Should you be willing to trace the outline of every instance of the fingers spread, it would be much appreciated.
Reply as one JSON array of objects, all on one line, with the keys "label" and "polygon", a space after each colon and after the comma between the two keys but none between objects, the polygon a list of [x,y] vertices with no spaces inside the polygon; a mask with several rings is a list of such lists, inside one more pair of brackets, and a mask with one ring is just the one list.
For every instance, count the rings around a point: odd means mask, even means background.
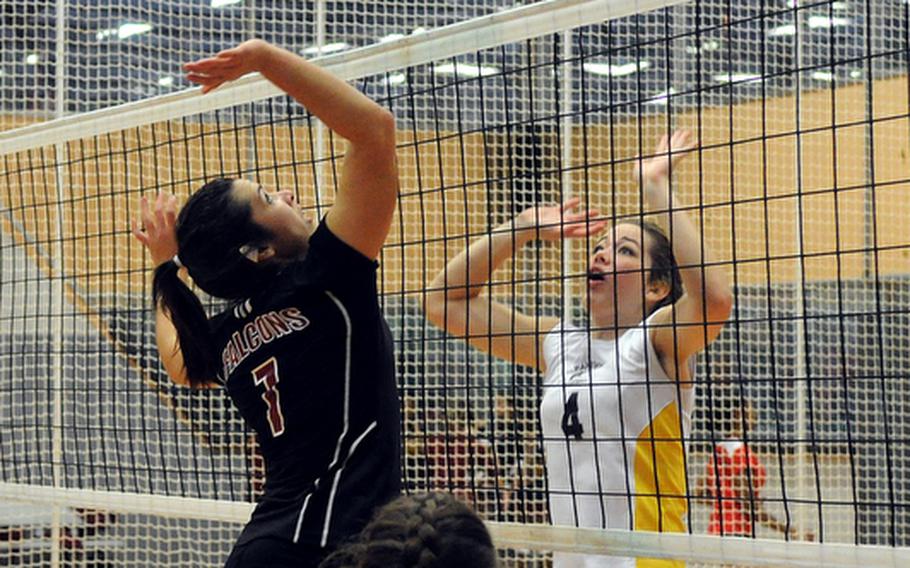
[{"label": "fingers spread", "polygon": [[574,197],[568,199],[563,202],[562,209],[563,211],[567,211],[572,209],[578,205],[582,200],[578,197]]},{"label": "fingers spread", "polygon": [[131,231],[135,238],[140,241],[140,243],[146,246],[148,245],[148,237],[145,232],[141,229],[139,225],[136,221],[131,221]]}]

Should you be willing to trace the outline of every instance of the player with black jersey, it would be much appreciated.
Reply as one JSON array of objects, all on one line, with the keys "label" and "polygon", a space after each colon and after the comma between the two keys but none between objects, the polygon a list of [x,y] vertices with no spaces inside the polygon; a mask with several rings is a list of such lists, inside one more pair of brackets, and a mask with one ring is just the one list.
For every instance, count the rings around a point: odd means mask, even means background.
[{"label": "player with black jersey", "polygon": [[[134,234],[148,248],[156,265],[153,289],[157,308],[157,340],[164,367],[174,382],[193,387],[224,386],[246,422],[255,430],[267,468],[264,493],[229,557],[227,566],[314,566],[340,542],[360,532],[376,507],[397,496],[400,482],[398,398],[395,383],[391,335],[380,311],[376,281],[377,257],[388,232],[397,193],[394,118],[345,82],[291,53],[255,39],[186,66],[189,79],[202,85],[205,92],[251,71],[257,71],[309,109],[348,144],[336,199],[318,228],[299,209],[289,191],[270,193],[252,181],[220,179],[207,183],[191,197],[176,216],[176,198],[161,193],[153,206],[142,200],[142,227],[134,226]],[[230,309],[208,319],[197,296],[180,280],[183,266],[201,290],[232,302]]]}]

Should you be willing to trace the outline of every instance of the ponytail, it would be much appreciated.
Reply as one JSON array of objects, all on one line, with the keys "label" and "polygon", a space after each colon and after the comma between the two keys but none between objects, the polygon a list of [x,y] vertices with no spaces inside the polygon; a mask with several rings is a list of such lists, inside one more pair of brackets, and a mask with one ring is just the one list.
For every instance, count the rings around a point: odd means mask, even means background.
[{"label": "ponytail", "polygon": [[155,269],[153,283],[153,298],[156,307],[160,307],[167,315],[175,327],[187,377],[191,387],[198,388],[216,381],[219,371],[215,345],[209,329],[207,317],[202,305],[197,296],[179,277],[179,268],[176,262],[172,259],[161,264]]}]

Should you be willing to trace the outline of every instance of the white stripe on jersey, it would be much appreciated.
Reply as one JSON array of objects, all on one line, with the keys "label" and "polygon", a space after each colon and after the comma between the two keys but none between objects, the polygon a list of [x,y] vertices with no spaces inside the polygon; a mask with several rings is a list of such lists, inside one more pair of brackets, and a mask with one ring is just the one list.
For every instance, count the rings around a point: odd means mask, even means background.
[{"label": "white stripe on jersey", "polygon": [[[340,300],[333,294],[329,290],[324,291],[339,309],[344,319],[346,326],[345,351],[344,392],[343,429],[337,443],[334,457],[332,462],[329,467],[330,470],[337,465],[340,457],[340,453],[343,442],[347,435],[349,428],[350,385],[352,326],[350,317],[346,308]],[[332,499],[334,496],[334,486],[328,502],[325,517],[325,522],[321,546],[325,546],[329,527],[332,507]]]},{"label": "white stripe on jersey", "polygon": [[233,314],[236,319],[244,319],[252,313],[252,309],[251,300],[247,299],[246,301],[234,307]]},{"label": "white stripe on jersey", "polygon": [[370,425],[354,442],[350,447],[344,462],[336,473],[332,488],[330,493],[325,523],[321,541],[321,546],[325,546],[327,541],[331,517],[331,511],[333,507],[333,502],[343,469],[361,441],[378,425],[378,421],[373,421]]},{"label": "white stripe on jersey", "polygon": [[[343,442],[349,429],[349,398],[352,330],[351,321],[347,310],[340,300],[326,289],[325,294],[336,304],[344,319],[346,326],[345,351],[345,373],[343,397],[344,403],[343,429],[336,444],[336,448],[333,460],[329,466],[329,471],[338,463]],[[293,540],[294,544],[298,542],[303,519],[310,497],[315,493],[319,482],[318,478],[312,492],[306,498],[300,512]],[[321,546],[325,546],[332,507],[331,497],[330,495],[325,517],[325,526]]]},{"label": "white stripe on jersey", "polygon": [[293,541],[295,544],[298,542],[303,519],[309,502],[312,496],[318,489],[321,479],[318,477],[313,486],[313,490],[309,493],[305,499],[297,520]]}]

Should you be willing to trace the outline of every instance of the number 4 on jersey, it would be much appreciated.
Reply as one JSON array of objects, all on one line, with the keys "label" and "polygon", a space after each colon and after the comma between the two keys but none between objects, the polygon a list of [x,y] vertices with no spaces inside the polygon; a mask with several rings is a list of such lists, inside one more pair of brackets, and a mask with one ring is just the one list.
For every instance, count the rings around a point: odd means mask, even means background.
[{"label": "number 4 on jersey", "polygon": [[578,415],[579,410],[578,405],[578,393],[574,392],[570,396],[565,404],[562,420],[562,429],[566,437],[574,436],[575,439],[581,439],[584,431]]},{"label": "number 4 on jersey", "polygon": [[284,418],[281,410],[279,393],[277,386],[279,380],[279,376],[276,359],[272,357],[251,371],[256,385],[263,385],[265,389],[261,396],[267,407],[267,418],[273,437],[277,437],[283,433],[285,428]]}]

